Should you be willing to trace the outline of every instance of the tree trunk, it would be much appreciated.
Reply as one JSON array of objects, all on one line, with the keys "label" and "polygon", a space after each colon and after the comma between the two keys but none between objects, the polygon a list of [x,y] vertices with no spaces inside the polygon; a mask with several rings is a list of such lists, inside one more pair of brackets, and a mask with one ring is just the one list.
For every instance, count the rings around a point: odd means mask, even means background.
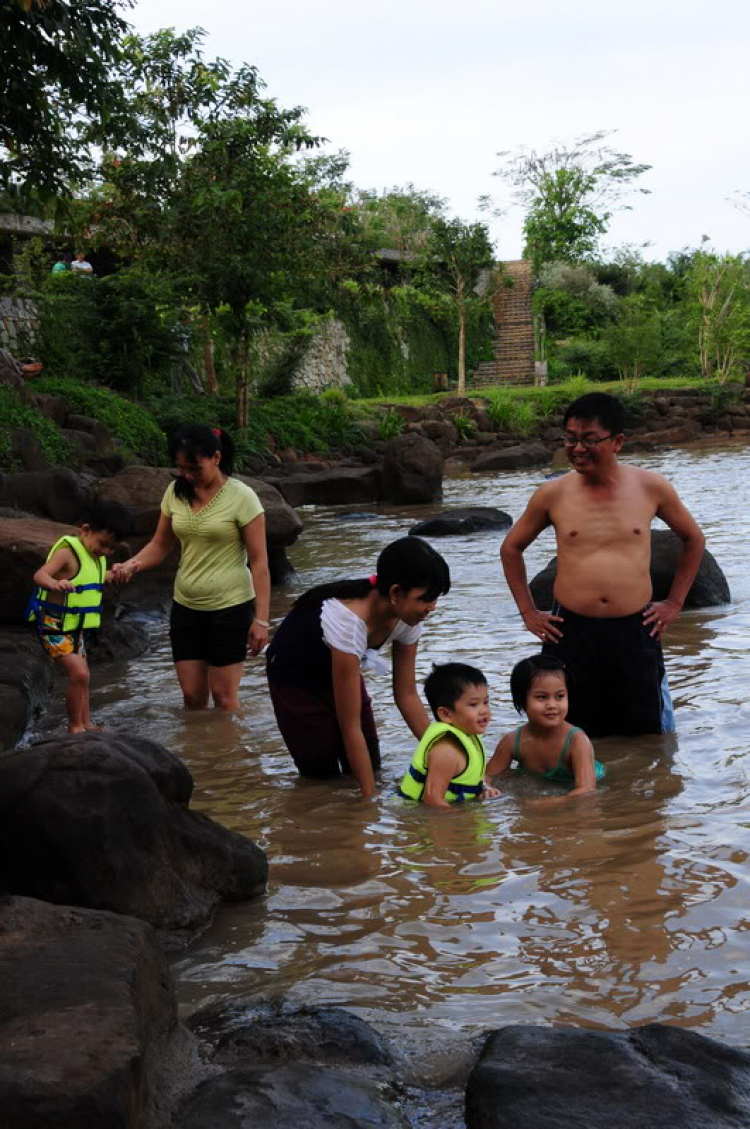
[{"label": "tree trunk", "polygon": [[202,313],[200,319],[203,349],[203,356],[204,376],[208,393],[216,393],[219,391],[217,378],[214,363],[214,351],[208,316],[206,313]]},{"label": "tree trunk", "polygon": [[241,430],[247,429],[249,421],[249,356],[247,335],[244,331],[239,338],[237,351],[236,402],[236,427]]},{"label": "tree trunk", "polygon": [[458,308],[459,316],[458,363],[458,395],[464,395],[466,387],[466,307],[461,297]]}]

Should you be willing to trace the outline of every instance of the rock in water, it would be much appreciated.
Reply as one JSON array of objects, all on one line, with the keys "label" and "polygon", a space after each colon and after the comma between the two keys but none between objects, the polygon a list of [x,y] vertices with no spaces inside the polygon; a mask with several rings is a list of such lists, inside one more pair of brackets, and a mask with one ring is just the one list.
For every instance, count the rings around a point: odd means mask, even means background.
[{"label": "rock in water", "polygon": [[411,432],[396,438],[385,444],[382,474],[382,492],[384,500],[400,504],[417,504],[438,501],[442,495],[442,483],[444,463],[443,455],[434,444],[427,439]]},{"label": "rock in water", "polygon": [[[689,591],[684,605],[686,609],[720,606],[732,602],[728,584],[720,567],[711,553],[705,549],[697,575]],[[670,530],[651,530],[651,576],[654,600],[664,599],[668,594],[676,569],[680,546],[679,538]],[[555,557],[530,581],[530,589],[537,607],[544,609],[552,607],[557,558]]]},{"label": "rock in water", "polygon": [[536,1026],[511,1026],[492,1032],[468,1081],[466,1093],[466,1129],[503,1129],[514,1125],[526,1129],[646,1129],[665,1128],[735,1129],[747,1125],[750,1106],[750,1054],[681,1028],[654,1024],[623,1032],[544,1028]]},{"label": "rock in water", "polygon": [[264,891],[268,866],[264,853],[248,839],[187,808],[194,784],[186,765],[154,741],[108,732],[56,736],[0,757],[0,888],[15,894],[39,898],[52,902],[131,914],[153,924],[169,947],[180,947],[207,927],[220,901],[242,901]]},{"label": "rock in water", "polygon": [[452,536],[506,529],[512,525],[512,518],[506,513],[493,507],[465,507],[441,512],[410,528],[409,535],[428,537]]}]

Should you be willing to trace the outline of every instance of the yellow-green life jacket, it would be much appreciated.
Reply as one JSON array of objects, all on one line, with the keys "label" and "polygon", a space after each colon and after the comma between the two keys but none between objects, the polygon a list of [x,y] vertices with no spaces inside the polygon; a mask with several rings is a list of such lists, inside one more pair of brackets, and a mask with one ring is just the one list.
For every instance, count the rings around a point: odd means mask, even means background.
[{"label": "yellow-green life jacket", "polygon": [[484,748],[481,738],[475,735],[469,735],[446,723],[434,722],[428,726],[413,755],[412,760],[399,789],[399,794],[406,798],[419,801],[423,795],[427,774],[427,764],[429,752],[436,742],[446,735],[450,735],[457,739],[467,757],[467,765],[463,772],[451,780],[444,797],[447,802],[454,803],[477,799],[482,792],[486,757]]},{"label": "yellow-green life jacket", "polygon": [[[47,562],[61,546],[66,545],[72,549],[79,562],[79,571],[75,577],[73,590],[69,592],[52,592],[38,587],[32,595],[27,610],[27,620],[36,622],[38,631],[43,634],[60,633],[70,634],[80,630],[99,628],[101,621],[101,608],[104,579],[106,571],[106,557],[93,558],[79,538],[70,534],[58,539],[47,555]],[[66,609],[61,626],[50,632],[43,628],[42,615],[46,612],[59,615],[62,606]]]}]

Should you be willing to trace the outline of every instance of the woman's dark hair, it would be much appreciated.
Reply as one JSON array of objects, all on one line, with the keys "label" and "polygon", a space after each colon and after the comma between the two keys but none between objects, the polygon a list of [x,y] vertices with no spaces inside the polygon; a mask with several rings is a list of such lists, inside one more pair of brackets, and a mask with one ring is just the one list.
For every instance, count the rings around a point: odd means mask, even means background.
[{"label": "woman's dark hair", "polygon": [[[234,464],[234,442],[226,431],[203,424],[187,424],[180,427],[171,437],[169,443],[169,453],[171,461],[175,464],[177,453],[182,452],[188,460],[194,462],[199,458],[211,458],[217,451],[221,453],[219,470],[227,476],[233,474]],[[182,476],[178,476],[175,482],[175,496],[182,499],[189,500],[195,496],[193,485]]]},{"label": "woman's dark hair", "polygon": [[570,673],[561,659],[551,654],[538,654],[519,661],[513,668],[510,678],[510,687],[513,704],[518,713],[524,713],[529,692],[537,679],[544,674],[553,673],[559,674],[563,679],[568,690],[572,681]]},{"label": "woman's dark hair", "polygon": [[[424,599],[429,602],[450,591],[450,572],[447,564],[440,554],[426,542],[417,537],[407,536],[394,541],[381,552],[377,562],[375,587],[382,596],[388,596],[392,586],[397,586],[405,592],[417,588],[425,588]],[[369,594],[374,589],[370,578],[335,582],[315,587],[298,598],[294,607],[310,607],[331,598],[343,600],[361,598]]]}]

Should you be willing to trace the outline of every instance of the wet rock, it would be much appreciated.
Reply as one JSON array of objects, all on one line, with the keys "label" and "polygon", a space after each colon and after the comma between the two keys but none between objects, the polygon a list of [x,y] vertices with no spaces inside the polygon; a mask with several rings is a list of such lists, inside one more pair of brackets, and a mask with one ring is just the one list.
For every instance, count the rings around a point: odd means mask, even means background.
[{"label": "wet rock", "polygon": [[454,536],[509,528],[512,524],[512,518],[506,513],[493,507],[465,507],[444,511],[410,528],[408,534],[426,537]]},{"label": "wet rock", "polygon": [[472,470],[478,472],[520,469],[540,466],[549,462],[551,458],[550,452],[541,442],[535,441],[522,444],[516,444],[502,449],[481,454],[473,463]]},{"label": "wet rock", "polygon": [[44,517],[52,521],[75,525],[79,524],[83,512],[91,497],[90,489],[83,478],[67,468],[55,468],[47,471],[31,471],[14,474],[0,474],[0,505],[12,507]]},{"label": "wet rock", "polygon": [[114,610],[110,607],[103,616],[101,629],[89,633],[86,641],[87,651],[90,666],[109,661],[124,661],[139,657],[150,650],[150,633],[145,623],[125,617],[116,617]]},{"label": "wet rock", "polygon": [[205,1082],[180,1110],[175,1123],[183,1129],[279,1129],[280,1125],[288,1124],[313,1129],[408,1129],[409,1123],[401,1109],[384,1095],[382,1086],[356,1073],[339,1069],[321,1070],[316,1066],[305,1063],[293,1063],[271,1070],[247,1068],[231,1070],[220,1078]]},{"label": "wet rock", "polygon": [[432,441],[440,445],[442,449],[455,445],[458,441],[458,431],[455,425],[449,420],[425,420],[422,425],[425,436]]},{"label": "wet rock", "polygon": [[400,504],[414,504],[434,502],[442,496],[443,456],[433,442],[414,434],[398,436],[385,445],[382,472],[382,495],[385,500]]},{"label": "wet rock", "polygon": [[212,1061],[228,1066],[284,1063],[292,1061],[310,1061],[348,1066],[357,1065],[379,1066],[392,1064],[392,1057],[383,1039],[364,1020],[340,1008],[309,1008],[291,1009],[277,1005],[247,1005],[240,1003],[222,1003],[203,1009],[189,1018],[188,1027],[214,1046]]},{"label": "wet rock", "polygon": [[377,501],[381,495],[380,472],[378,467],[372,466],[363,468],[335,468],[311,473],[305,472],[282,475],[265,476],[265,481],[276,488],[291,506],[310,505],[321,505],[358,504]]},{"label": "wet rock", "polygon": [[33,720],[40,717],[51,695],[53,673],[52,662],[45,655],[35,636],[31,632],[5,631],[0,634],[0,749],[12,748],[22,737]]},{"label": "wet rock", "polygon": [[264,891],[268,867],[264,853],[248,839],[187,808],[194,783],[185,765],[156,742],[112,732],[91,733],[54,737],[0,757],[0,888],[15,894],[136,916],[152,924],[169,947],[180,947],[207,926],[219,902],[244,900]]},{"label": "wet rock", "polygon": [[[705,549],[697,575],[689,591],[684,605],[685,609],[720,606],[732,602],[728,584],[720,567],[711,553]],[[664,599],[668,594],[675,574],[681,543],[676,535],[670,530],[651,530],[651,564],[650,569],[654,600]],[[557,558],[555,557],[531,580],[530,589],[537,607],[546,608],[552,607]]]},{"label": "wet rock", "polygon": [[750,1053],[725,1046],[689,1030],[654,1023],[625,1032],[541,1028],[536,1026],[511,1026],[491,1033],[466,1089],[466,1129],[504,1129],[508,1126],[521,1126],[525,1129],[567,1129],[571,1126],[583,1126],[587,1129],[652,1129],[656,1126],[710,1129],[734,1129],[747,1124],[747,1112],[750,1107]]},{"label": "wet rock", "polygon": [[0,1104],[6,1129],[97,1129],[165,1124],[158,1105],[164,1088],[163,1067],[175,1065],[173,1054],[178,1030],[175,999],[168,968],[151,929],[137,920],[108,913],[54,906],[27,898],[7,897],[0,902],[0,1040],[3,1050],[0,1066]]}]

